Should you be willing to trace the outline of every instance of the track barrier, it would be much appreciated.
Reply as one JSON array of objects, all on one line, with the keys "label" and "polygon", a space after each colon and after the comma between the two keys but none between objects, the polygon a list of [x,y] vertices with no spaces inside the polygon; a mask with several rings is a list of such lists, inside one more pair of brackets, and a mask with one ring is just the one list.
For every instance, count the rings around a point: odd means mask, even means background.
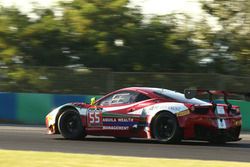
[{"label": "track barrier", "polygon": [[[57,107],[63,104],[71,102],[79,102],[90,103],[90,99],[95,95],[75,95],[55,94],[51,94],[29,93],[16,93],[0,92],[0,123],[13,123],[28,124],[41,125],[45,123],[45,117],[52,109]],[[238,100],[228,100],[231,104],[240,106],[241,111],[242,115],[242,130],[246,131],[250,131],[250,102],[246,101]],[[95,96],[98,98],[99,96]]]}]

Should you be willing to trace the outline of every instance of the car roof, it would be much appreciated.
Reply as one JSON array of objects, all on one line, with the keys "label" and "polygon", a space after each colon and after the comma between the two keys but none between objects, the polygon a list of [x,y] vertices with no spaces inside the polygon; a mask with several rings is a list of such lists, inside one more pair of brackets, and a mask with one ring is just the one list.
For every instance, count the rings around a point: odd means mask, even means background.
[{"label": "car roof", "polygon": [[152,98],[160,97],[153,92],[157,92],[161,94],[164,94],[178,102],[186,103],[199,104],[208,104],[207,102],[194,98],[190,99],[186,99],[184,95],[182,93],[167,89],[163,88],[147,87],[131,87],[127,88],[124,88],[117,91],[128,90],[135,91],[146,94]]},{"label": "car roof", "polygon": [[148,95],[150,98],[154,98],[158,96],[153,93],[153,89],[154,89],[156,88],[146,87],[127,87],[125,88],[119,89],[111,92],[109,93],[97,100],[97,102],[106,97],[117,92],[124,91],[134,91]]},{"label": "car roof", "polygon": [[163,90],[161,89],[169,90],[164,88],[149,87],[126,87],[128,88],[123,88],[118,91],[123,90],[128,90],[137,91],[141,91],[146,93],[150,93],[157,90]]},{"label": "car roof", "polygon": [[116,91],[134,91],[145,94],[152,98],[158,97],[157,95],[152,92],[154,92],[158,90],[164,90],[162,89],[170,91],[172,91],[167,89],[162,88],[148,87],[126,87],[128,88],[123,88],[119,90]]}]

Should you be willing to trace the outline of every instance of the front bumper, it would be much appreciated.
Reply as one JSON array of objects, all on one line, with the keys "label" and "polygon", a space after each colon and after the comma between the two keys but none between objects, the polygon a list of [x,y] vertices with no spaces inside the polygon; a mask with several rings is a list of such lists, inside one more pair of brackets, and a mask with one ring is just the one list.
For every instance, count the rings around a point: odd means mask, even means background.
[{"label": "front bumper", "polygon": [[45,121],[46,126],[47,130],[47,134],[56,134],[57,133],[57,129],[55,124],[53,120],[52,122],[53,118],[49,115],[47,115]]}]

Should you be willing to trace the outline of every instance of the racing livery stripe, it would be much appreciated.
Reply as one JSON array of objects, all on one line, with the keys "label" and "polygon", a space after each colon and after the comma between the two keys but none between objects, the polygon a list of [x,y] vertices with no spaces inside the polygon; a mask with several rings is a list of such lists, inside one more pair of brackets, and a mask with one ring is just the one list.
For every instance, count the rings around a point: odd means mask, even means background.
[{"label": "racing livery stripe", "polygon": [[103,125],[106,126],[108,125],[113,126],[132,126],[136,124],[138,124],[138,122],[103,122]]},{"label": "racing livery stripe", "polygon": [[134,106],[134,104],[130,104],[130,105],[121,106],[115,107],[108,107],[103,110],[104,112],[115,111],[124,109]]},{"label": "racing livery stripe", "polygon": [[110,113],[105,112],[101,114],[104,116],[102,117],[126,117],[126,118],[130,117],[137,118],[141,117],[141,115],[135,114],[127,114],[113,113],[114,112]]}]

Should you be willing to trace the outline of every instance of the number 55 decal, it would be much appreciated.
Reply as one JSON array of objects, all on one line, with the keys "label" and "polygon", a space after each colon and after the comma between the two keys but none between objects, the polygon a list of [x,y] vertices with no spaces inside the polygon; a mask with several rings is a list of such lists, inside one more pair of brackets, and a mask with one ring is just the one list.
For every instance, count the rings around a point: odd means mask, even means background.
[{"label": "number 55 decal", "polygon": [[87,118],[88,126],[91,127],[101,127],[102,125],[102,114],[101,109],[91,108],[89,109],[88,110]]}]

